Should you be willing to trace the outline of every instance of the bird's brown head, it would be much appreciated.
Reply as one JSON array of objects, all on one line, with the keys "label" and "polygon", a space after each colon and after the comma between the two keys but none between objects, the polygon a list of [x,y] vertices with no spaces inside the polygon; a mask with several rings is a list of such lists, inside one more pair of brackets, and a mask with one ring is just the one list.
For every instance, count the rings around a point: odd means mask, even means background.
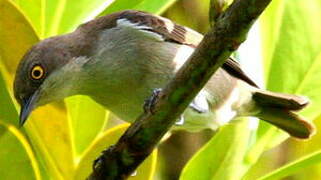
[{"label": "bird's brown head", "polygon": [[58,36],[56,37],[50,38],[40,42],[32,47],[24,56],[18,66],[16,73],[14,84],[14,95],[18,102],[21,106],[20,119],[20,125],[22,126],[28,117],[28,116],[33,109],[40,105],[39,103],[40,93],[42,86],[51,75],[54,72],[59,69],[71,60],[73,56],[67,41],[66,37],[62,36]]}]

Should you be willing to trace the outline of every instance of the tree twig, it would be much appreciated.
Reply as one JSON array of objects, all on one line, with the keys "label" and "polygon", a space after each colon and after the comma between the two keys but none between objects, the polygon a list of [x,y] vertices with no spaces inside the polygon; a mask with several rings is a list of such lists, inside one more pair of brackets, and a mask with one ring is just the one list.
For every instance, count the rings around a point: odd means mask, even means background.
[{"label": "tree twig", "polygon": [[254,22],[272,0],[234,0],[234,2],[222,13],[215,19],[215,25],[205,36],[199,46],[188,60],[178,72],[175,77],[161,92],[156,101],[153,111],[144,113],[132,124],[118,141],[116,145],[112,146],[107,150],[103,152],[91,175],[88,179],[108,179],[113,180],[126,179],[152,151],[165,133],[169,130],[179,116],[215,72],[246,38],[247,33]]}]

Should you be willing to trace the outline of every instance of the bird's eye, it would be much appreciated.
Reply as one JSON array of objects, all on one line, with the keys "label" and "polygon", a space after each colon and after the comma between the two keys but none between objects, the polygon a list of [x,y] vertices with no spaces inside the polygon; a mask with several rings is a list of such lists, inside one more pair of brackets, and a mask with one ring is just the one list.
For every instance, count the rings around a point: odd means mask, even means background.
[{"label": "bird's eye", "polygon": [[31,73],[31,75],[32,79],[37,80],[41,79],[42,77],[43,79],[44,74],[44,70],[42,66],[38,65],[36,65],[32,68]]}]

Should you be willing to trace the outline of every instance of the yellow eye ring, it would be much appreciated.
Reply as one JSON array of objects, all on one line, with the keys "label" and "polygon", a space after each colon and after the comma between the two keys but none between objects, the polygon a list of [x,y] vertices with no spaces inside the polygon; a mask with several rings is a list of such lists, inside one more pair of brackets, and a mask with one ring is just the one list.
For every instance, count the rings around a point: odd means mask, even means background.
[{"label": "yellow eye ring", "polygon": [[40,65],[36,65],[32,68],[31,73],[31,75],[32,79],[37,80],[41,79],[42,77],[43,79],[44,74],[44,70]]}]

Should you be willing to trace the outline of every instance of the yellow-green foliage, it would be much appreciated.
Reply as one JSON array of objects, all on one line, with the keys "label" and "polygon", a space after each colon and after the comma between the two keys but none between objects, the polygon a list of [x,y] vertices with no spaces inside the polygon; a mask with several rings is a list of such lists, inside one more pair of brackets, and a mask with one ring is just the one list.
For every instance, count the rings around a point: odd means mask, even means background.
[{"label": "yellow-green foliage", "polygon": [[[0,0],[0,179],[83,179],[90,173],[93,160],[98,156],[101,151],[117,141],[128,125],[124,124],[106,130],[110,113],[87,97],[77,96],[69,98],[64,101],[50,104],[36,110],[23,128],[18,127],[18,107],[13,99],[12,86],[15,70],[19,61],[28,48],[33,44],[47,37],[72,31],[80,24],[97,16],[125,9],[137,9],[159,14],[165,11],[176,0],[118,0],[114,1],[102,0]],[[321,179],[321,167],[315,166],[306,170],[308,166],[320,163],[321,146],[319,133],[308,142],[287,141],[287,145],[277,146],[288,138],[286,134],[268,124],[260,122],[258,129],[249,128],[250,120],[246,119],[238,123],[233,123],[222,128],[187,164],[181,174],[181,180],[196,179],[253,179],[268,174],[261,179],[277,179],[294,174],[296,179]],[[274,0],[259,20],[261,33],[255,36],[260,36],[266,87],[270,90],[304,95],[310,98],[313,103],[302,113],[307,119],[314,120],[319,128],[321,117],[321,32],[321,1],[313,0]],[[166,15],[181,23],[205,32],[207,21],[204,10],[208,8],[209,0],[185,0],[174,6]],[[155,171],[157,153],[155,152],[141,165],[136,176],[130,178],[139,180],[152,179]],[[268,172],[279,167],[276,163],[279,155],[286,162],[307,154],[313,151],[318,151],[273,172]],[[262,153],[273,148],[281,149],[281,153]]]}]

